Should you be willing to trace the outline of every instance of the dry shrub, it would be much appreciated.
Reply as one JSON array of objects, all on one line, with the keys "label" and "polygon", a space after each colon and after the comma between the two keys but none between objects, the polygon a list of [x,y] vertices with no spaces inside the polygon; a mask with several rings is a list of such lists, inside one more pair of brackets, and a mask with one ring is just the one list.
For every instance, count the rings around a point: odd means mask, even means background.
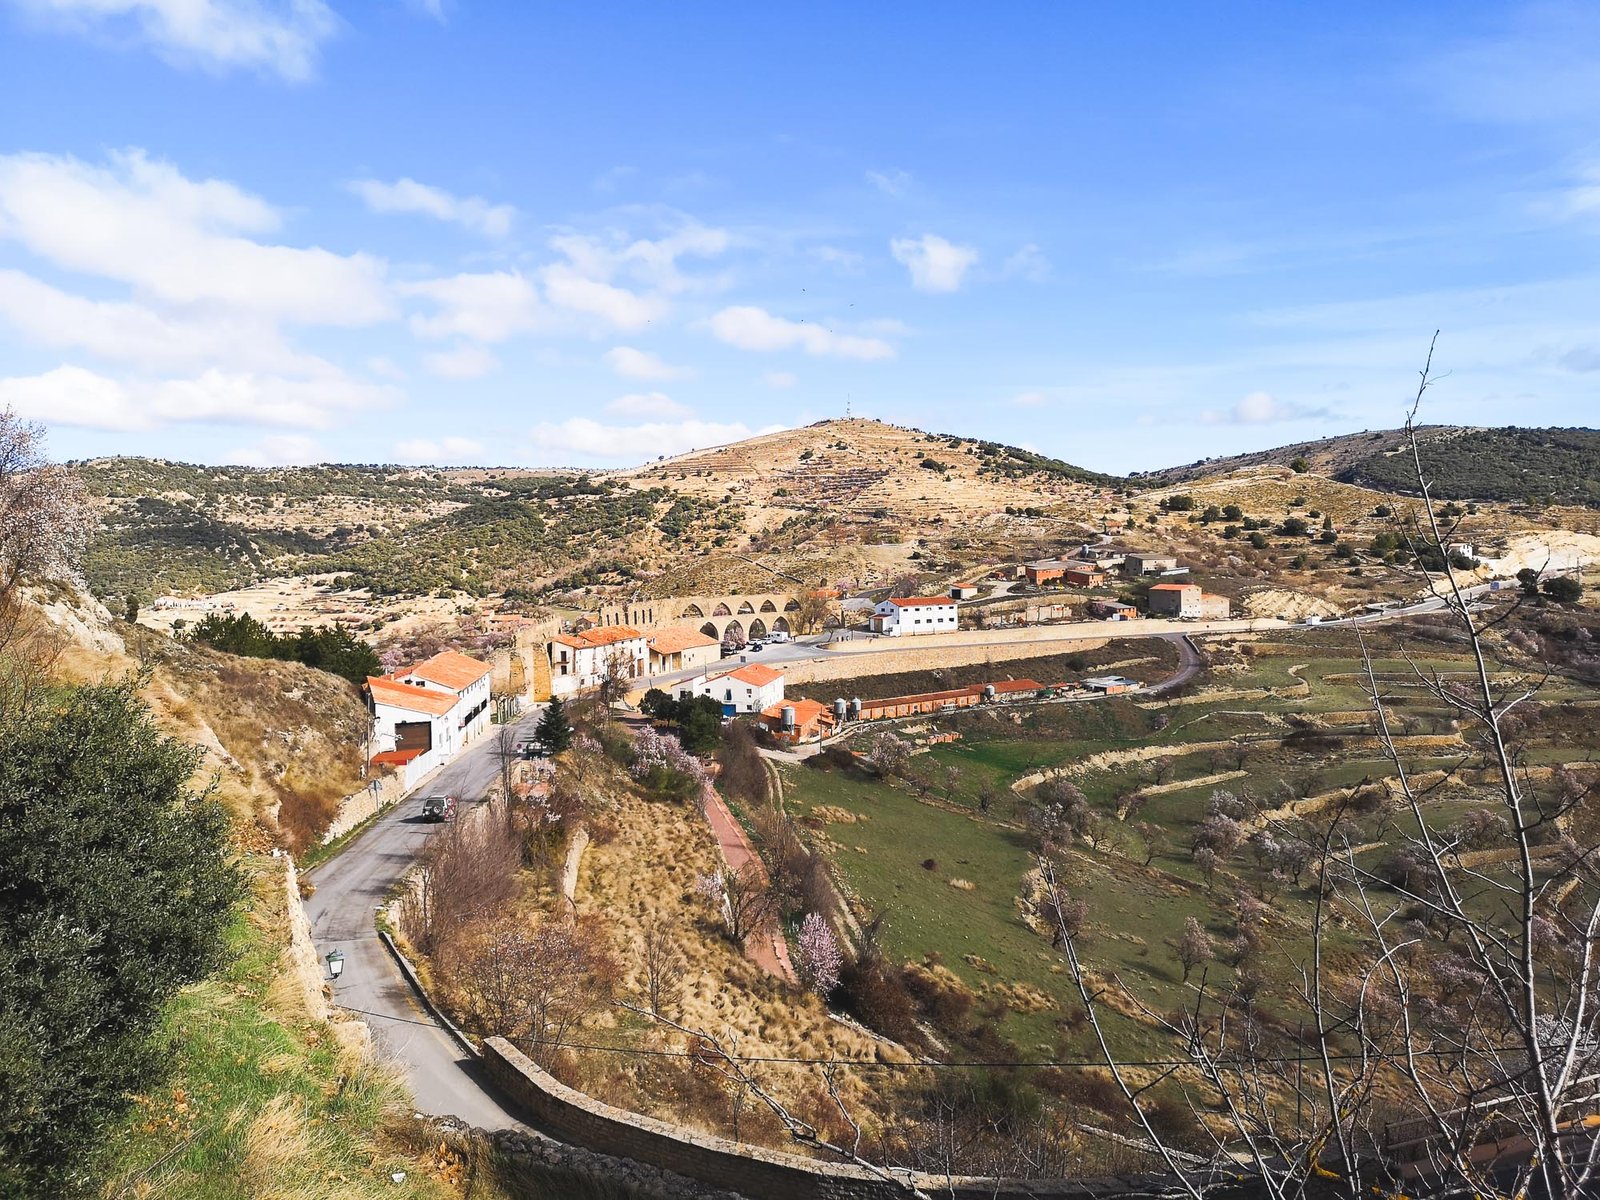
[{"label": "dry shrub", "polygon": [[425,954],[434,955],[447,948],[449,941],[478,921],[489,918],[518,893],[516,874],[523,856],[520,839],[498,803],[457,819],[445,832],[431,839],[421,857],[420,884],[404,897],[401,908],[401,927],[410,942]]},{"label": "dry shrub", "polygon": [[947,968],[937,963],[911,964],[905,966],[901,975],[905,988],[936,1027],[954,1034],[964,1031],[969,1023],[975,1000],[973,993],[962,980]]}]

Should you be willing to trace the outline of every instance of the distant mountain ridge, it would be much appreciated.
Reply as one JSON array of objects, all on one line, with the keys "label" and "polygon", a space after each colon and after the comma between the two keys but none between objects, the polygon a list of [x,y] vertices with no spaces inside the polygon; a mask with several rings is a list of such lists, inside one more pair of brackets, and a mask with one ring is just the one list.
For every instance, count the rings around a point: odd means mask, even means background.
[{"label": "distant mountain ridge", "polygon": [[[1469,427],[1434,425],[1415,429],[1420,455],[1435,495],[1443,499],[1572,504],[1600,507],[1600,431],[1585,428]],[[1168,486],[1254,467],[1289,466],[1302,459],[1307,470],[1340,481],[1385,492],[1416,492],[1415,467],[1403,429],[1364,431],[1132,475],[1134,484]]]}]

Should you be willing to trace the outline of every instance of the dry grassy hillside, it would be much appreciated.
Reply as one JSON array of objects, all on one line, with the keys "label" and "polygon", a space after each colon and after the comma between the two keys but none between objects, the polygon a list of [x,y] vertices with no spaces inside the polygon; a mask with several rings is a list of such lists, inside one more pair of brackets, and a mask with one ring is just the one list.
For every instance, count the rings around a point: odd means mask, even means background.
[{"label": "dry grassy hillside", "polygon": [[146,672],[143,696],[171,734],[204,750],[196,782],[213,785],[237,820],[237,838],[242,848],[259,850],[279,843],[298,850],[316,842],[341,798],[360,788],[361,741],[369,724],[364,704],[345,680],[295,663],[242,658],[175,641],[155,631],[117,621],[100,604],[59,587],[39,596],[38,612],[63,635],[56,671],[65,681],[88,682]]}]

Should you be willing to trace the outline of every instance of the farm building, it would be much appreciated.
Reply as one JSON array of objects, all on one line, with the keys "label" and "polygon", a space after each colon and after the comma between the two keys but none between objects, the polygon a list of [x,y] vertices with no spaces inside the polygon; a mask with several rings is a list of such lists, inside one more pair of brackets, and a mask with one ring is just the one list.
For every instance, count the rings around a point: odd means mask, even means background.
[{"label": "farm building", "polygon": [[1024,567],[1024,576],[1029,585],[1038,586],[1063,578],[1068,569],[1082,566],[1082,564],[1059,558],[1048,558],[1027,563]]},{"label": "farm building", "polygon": [[488,726],[491,666],[453,651],[444,651],[406,670],[367,679],[365,687],[372,715],[372,764],[403,770],[407,788],[424,775],[445,764]]},{"label": "farm building", "polygon": [[773,705],[761,711],[762,723],[771,735],[783,741],[796,743],[820,740],[833,730],[834,716],[830,707],[814,700],[798,699]]},{"label": "farm building", "polygon": [[650,674],[659,674],[699,668],[714,664],[720,660],[721,644],[717,639],[691,627],[679,626],[660,630],[650,635],[647,642]]},{"label": "farm building", "polygon": [[1183,583],[1163,583],[1152,586],[1149,592],[1149,611],[1153,615],[1190,619],[1198,618],[1201,614],[1202,589],[1197,584]]},{"label": "farm building", "polygon": [[1139,682],[1122,676],[1108,675],[1106,676],[1086,678],[1081,682],[1081,686],[1088,690],[1108,695],[1120,694],[1138,690],[1143,686]]},{"label": "farm building", "polygon": [[902,597],[887,599],[876,605],[869,625],[873,632],[891,636],[920,635],[955,631],[958,627],[958,612],[956,603],[951,597]]},{"label": "farm building", "polygon": [[1026,605],[1023,616],[1025,624],[1034,624],[1068,620],[1071,615],[1071,609],[1066,603],[1037,603]]},{"label": "farm building", "polygon": [[1203,592],[1201,598],[1201,605],[1200,618],[1205,619],[1227,619],[1231,617],[1231,603],[1228,597],[1212,593]]},{"label": "farm building", "polygon": [[1088,603],[1089,614],[1108,620],[1126,620],[1137,619],[1140,615],[1138,609],[1132,605],[1118,601],[1106,599],[1094,599]]},{"label": "farm building", "polygon": [[859,701],[859,720],[873,720],[939,713],[951,709],[969,707],[989,701],[1004,699],[1009,700],[1032,697],[1044,689],[1044,685],[1030,679],[1001,681],[937,692]]},{"label": "farm building", "polygon": [[1122,564],[1123,571],[1126,576],[1134,578],[1150,575],[1160,574],[1178,569],[1178,559],[1174,556],[1130,552],[1125,557]]},{"label": "farm building", "polygon": [[1094,545],[1084,544],[1078,549],[1076,557],[1081,561],[1094,564],[1105,570],[1123,565],[1127,552],[1123,548],[1105,544]]},{"label": "farm building", "polygon": [[958,584],[951,587],[950,594],[953,599],[960,600],[977,598],[981,593],[981,588],[974,584]]},{"label": "farm building", "polygon": [[731,716],[737,713],[759,713],[780,703],[784,697],[785,677],[782,672],[761,664],[748,664],[729,671],[704,675],[676,687],[679,698],[701,695],[710,696],[722,704],[725,715]]}]

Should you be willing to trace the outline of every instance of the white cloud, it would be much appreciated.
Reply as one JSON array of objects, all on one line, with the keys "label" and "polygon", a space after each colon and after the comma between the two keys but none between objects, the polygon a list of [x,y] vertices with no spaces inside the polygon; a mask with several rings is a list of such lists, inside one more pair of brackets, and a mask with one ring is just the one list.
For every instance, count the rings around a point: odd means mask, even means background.
[{"label": "white cloud", "polygon": [[482,443],[468,438],[453,436],[447,436],[438,439],[416,438],[403,441],[396,445],[395,452],[399,461],[426,464],[445,464],[462,463],[481,460],[485,454],[485,448]]},{"label": "white cloud", "polygon": [[1013,397],[1010,402],[1013,406],[1022,407],[1037,407],[1045,403],[1048,398],[1043,391],[1032,390],[1021,393]]},{"label": "white cloud", "polygon": [[894,348],[881,339],[838,334],[817,325],[787,320],[754,306],[733,306],[719,311],[710,319],[709,328],[718,340],[741,349],[756,351],[771,351],[801,349],[812,355],[845,357],[863,360],[880,360],[894,357]]},{"label": "white cloud", "polygon": [[458,380],[467,380],[479,378],[497,369],[500,363],[494,354],[481,345],[464,341],[452,350],[432,353],[423,356],[423,365],[431,374],[443,378]]},{"label": "white cloud", "polygon": [[145,43],[170,62],[220,73],[231,68],[248,68],[276,74],[289,81],[301,81],[311,76],[319,49],[338,29],[338,18],[322,0],[51,0],[24,0],[25,8],[68,29],[112,40]]},{"label": "white cloud", "polygon": [[0,239],[13,240],[60,267],[133,285],[143,297],[177,305],[216,305],[298,323],[349,326],[370,324],[391,314],[384,262],[365,254],[339,255],[326,250],[263,243],[243,235],[268,233],[279,228],[279,215],[266,202],[220,180],[190,181],[169,164],[149,159],[141,150],[112,154],[109,167],[92,166],[71,157],[28,154],[0,156]]},{"label": "white cloud", "polygon": [[821,262],[835,269],[838,273],[848,275],[860,272],[864,259],[860,253],[831,245],[822,245],[812,249],[810,253]]},{"label": "white cloud", "polygon": [[643,296],[629,290],[587,276],[569,264],[553,264],[543,269],[542,280],[549,302],[560,307],[599,317],[614,327],[629,331],[639,330],[667,313],[667,302],[659,297]]},{"label": "white cloud", "polygon": [[615,373],[626,378],[650,381],[661,381],[688,378],[694,374],[690,369],[670,365],[653,353],[626,346],[616,346],[605,354],[605,359]]},{"label": "white cloud", "polygon": [[884,171],[870,170],[865,172],[865,177],[870,184],[885,195],[897,197],[903,194],[912,184],[912,176],[906,171],[899,169],[892,169]]},{"label": "white cloud", "polygon": [[794,387],[798,381],[797,375],[789,372],[774,371],[763,374],[762,381],[770,388],[780,390]]},{"label": "white cloud", "polygon": [[559,423],[541,423],[531,431],[531,443],[537,451],[550,455],[595,460],[633,463],[745,439],[759,433],[774,432],[784,427],[772,426],[754,432],[742,423],[721,424],[692,419],[674,423],[648,423],[628,426],[603,424],[592,419],[575,417]]},{"label": "white cloud", "polygon": [[179,316],[131,302],[91,300],[59,290],[20,271],[0,269],[0,321],[8,322],[32,344],[58,350],[80,350],[98,358],[153,370],[197,369],[221,363],[251,369],[294,373],[333,370],[325,361],[290,349],[272,322],[255,314],[222,311]]},{"label": "white cloud", "polygon": [[606,411],[612,415],[633,418],[655,418],[660,419],[687,418],[693,414],[690,408],[657,391],[653,392],[628,394],[617,398],[606,405]]},{"label": "white cloud", "polygon": [[277,435],[262,439],[255,447],[236,448],[226,455],[230,461],[239,465],[259,467],[309,465],[325,461],[327,456],[321,445],[313,439],[300,435]]},{"label": "white cloud", "polygon": [[465,273],[454,276],[399,285],[397,289],[403,295],[422,297],[435,303],[436,311],[430,316],[414,315],[410,322],[413,332],[427,338],[463,337],[482,342],[501,342],[516,334],[534,329],[539,321],[538,296],[532,283],[518,272],[491,272],[487,273]]},{"label": "white cloud", "polygon": [[391,184],[372,179],[354,181],[347,186],[374,212],[381,214],[405,213],[429,216],[495,238],[504,237],[510,230],[516,209],[507,204],[493,205],[479,197],[458,197],[442,189],[421,183],[409,178],[402,178]]},{"label": "white cloud", "polygon": [[119,381],[78,366],[66,365],[40,375],[0,379],[0,408],[10,408],[20,416],[53,424],[121,431],[147,430],[173,423],[193,421],[320,428],[328,426],[337,412],[386,406],[396,399],[394,391],[335,372],[305,380],[210,369],[195,377],[147,380]]},{"label": "white cloud", "polygon": [[1049,278],[1051,271],[1051,264],[1037,244],[1029,243],[1022,246],[1004,261],[1004,271],[1006,275],[1021,278],[1030,282],[1042,282]]},{"label": "white cloud", "polygon": [[1266,391],[1254,391],[1244,396],[1231,408],[1225,411],[1207,410],[1201,414],[1201,421],[1212,424],[1263,424],[1284,422],[1328,416],[1327,409],[1311,410],[1298,405],[1279,401]]},{"label": "white cloud", "polygon": [[960,288],[965,274],[979,259],[979,253],[972,247],[954,244],[937,235],[925,234],[919,239],[893,239],[889,245],[893,257],[908,269],[913,286],[919,290],[938,293],[954,292]]}]

